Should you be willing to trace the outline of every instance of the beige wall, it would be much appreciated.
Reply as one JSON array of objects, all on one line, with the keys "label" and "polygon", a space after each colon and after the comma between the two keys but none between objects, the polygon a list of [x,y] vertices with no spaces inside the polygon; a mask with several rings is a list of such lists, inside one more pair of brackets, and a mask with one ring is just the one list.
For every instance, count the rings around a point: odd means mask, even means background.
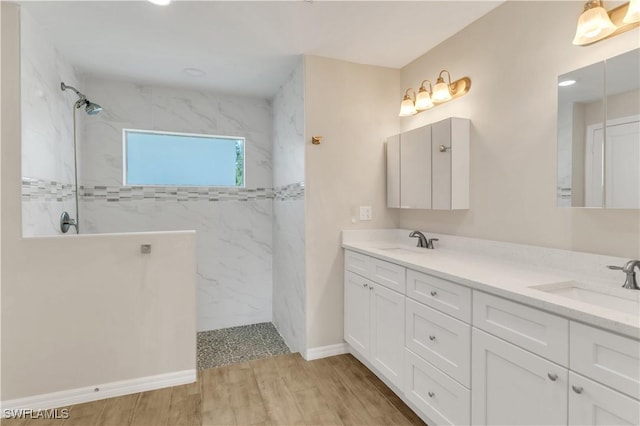
[{"label": "beige wall", "polygon": [[[343,259],[340,245],[342,229],[375,228],[395,227],[395,211],[386,208],[386,189],[384,143],[387,136],[398,133],[399,70],[361,65],[330,59],[308,56],[305,65],[305,116],[306,154],[305,175],[307,315],[307,347],[311,348],[340,343],[343,335]],[[373,206],[373,220],[364,222],[358,220],[358,206]],[[310,140],[312,135],[321,135],[324,139],[320,145],[312,145]]]},{"label": "beige wall", "polygon": [[402,69],[401,88],[395,95],[399,102],[403,88],[416,86],[425,78],[434,79],[442,68],[447,68],[455,79],[467,75],[473,80],[470,92],[464,97],[416,116],[400,120],[402,131],[407,130],[451,116],[468,117],[472,122],[471,149],[471,210],[458,212],[402,211],[399,217],[399,226],[443,233],[635,258],[640,258],[640,215],[638,211],[624,210],[562,209],[556,207],[556,152],[557,76],[564,73],[636,48],[640,43],[638,29],[588,47],[574,47],[571,43],[581,5],[574,2],[507,2]]},{"label": "beige wall", "polygon": [[[1,311],[2,401],[144,377],[195,369],[195,235],[190,232],[96,236],[90,235],[21,239],[20,101],[19,48],[19,7],[2,1],[1,50],[1,162],[2,230]],[[143,256],[139,253],[141,243],[152,243],[152,254]]]}]

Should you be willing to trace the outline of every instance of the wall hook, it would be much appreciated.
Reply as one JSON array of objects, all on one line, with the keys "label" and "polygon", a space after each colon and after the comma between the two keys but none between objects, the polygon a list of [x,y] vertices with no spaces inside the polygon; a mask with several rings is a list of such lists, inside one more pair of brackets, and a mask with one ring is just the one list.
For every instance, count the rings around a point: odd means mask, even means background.
[{"label": "wall hook", "polygon": [[312,136],[312,144],[317,145],[319,145],[323,139],[323,137],[321,136]]}]

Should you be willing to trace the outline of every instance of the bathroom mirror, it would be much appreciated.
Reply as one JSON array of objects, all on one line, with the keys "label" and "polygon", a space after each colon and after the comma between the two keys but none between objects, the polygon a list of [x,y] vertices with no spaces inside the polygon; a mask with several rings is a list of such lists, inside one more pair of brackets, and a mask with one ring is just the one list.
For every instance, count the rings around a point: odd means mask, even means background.
[{"label": "bathroom mirror", "polygon": [[559,207],[617,208],[640,209],[640,48],[562,75],[558,79],[558,146],[557,203]]}]

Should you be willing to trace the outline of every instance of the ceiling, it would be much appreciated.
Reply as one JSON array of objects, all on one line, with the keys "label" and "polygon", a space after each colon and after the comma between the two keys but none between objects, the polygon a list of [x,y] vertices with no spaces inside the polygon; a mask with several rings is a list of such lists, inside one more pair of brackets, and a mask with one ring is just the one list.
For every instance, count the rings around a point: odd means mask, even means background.
[{"label": "ceiling", "polygon": [[[156,6],[146,1],[26,1],[21,4],[45,29],[58,49],[83,73],[156,84],[179,86],[269,98],[275,94],[296,62],[296,56],[303,54],[316,55],[364,64],[401,68],[499,5],[501,1],[278,1],[175,1],[168,6]],[[194,77],[183,72],[183,68],[196,68],[206,72],[204,76]]]}]

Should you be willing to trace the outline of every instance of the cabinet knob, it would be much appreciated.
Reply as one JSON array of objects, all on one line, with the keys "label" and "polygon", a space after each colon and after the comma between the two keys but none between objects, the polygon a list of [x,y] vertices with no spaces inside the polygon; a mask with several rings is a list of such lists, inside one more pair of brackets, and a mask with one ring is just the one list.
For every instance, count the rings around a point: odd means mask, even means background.
[{"label": "cabinet knob", "polygon": [[583,387],[581,386],[572,385],[572,388],[575,393],[580,394],[584,391]]},{"label": "cabinet knob", "polygon": [[372,284],[370,287],[369,285],[369,290],[371,290],[371,292],[374,288]]},{"label": "cabinet knob", "polygon": [[552,381],[556,381],[558,377],[558,375],[554,373],[548,373],[548,378]]},{"label": "cabinet knob", "polygon": [[428,395],[429,397],[433,398],[435,395],[435,393],[430,391],[429,390]]},{"label": "cabinet knob", "polygon": [[431,296],[435,297],[437,295],[437,291],[432,291],[430,292]]},{"label": "cabinet knob", "polygon": [[429,339],[432,341],[436,340],[436,336],[435,335],[431,335],[430,334]]},{"label": "cabinet knob", "polygon": [[363,284],[364,288],[368,288],[368,284],[366,283]]},{"label": "cabinet knob", "polygon": [[446,145],[439,145],[439,151],[444,153],[445,152],[450,149],[452,148],[448,147],[444,146]]}]

